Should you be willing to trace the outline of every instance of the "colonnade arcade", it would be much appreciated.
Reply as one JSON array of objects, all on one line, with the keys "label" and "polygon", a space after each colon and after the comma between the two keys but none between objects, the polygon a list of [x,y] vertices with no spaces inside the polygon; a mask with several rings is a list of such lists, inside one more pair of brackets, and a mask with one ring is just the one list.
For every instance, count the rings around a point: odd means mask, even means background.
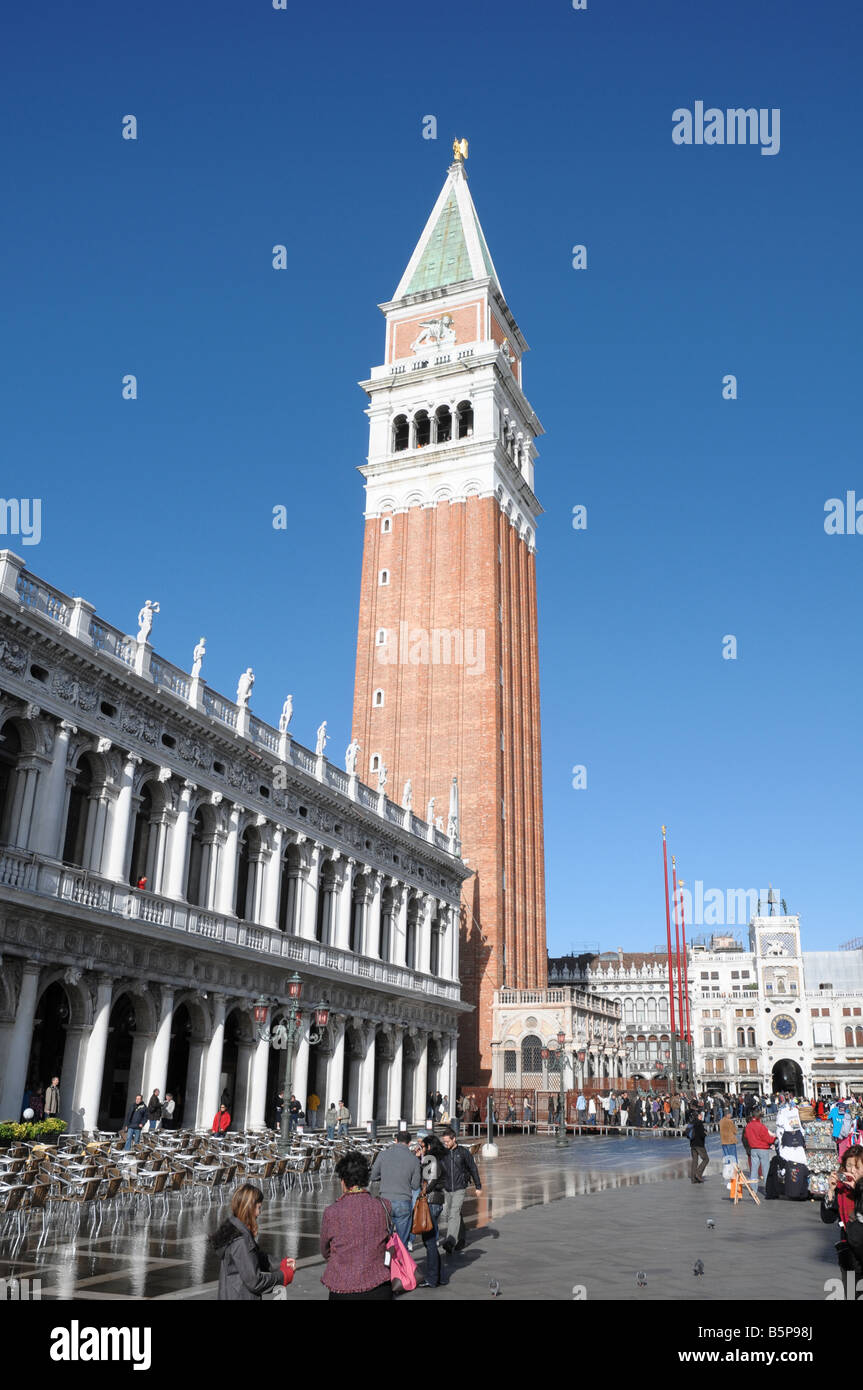
[{"label": "colonnade arcade", "polygon": [[458,979],[458,908],[301,831],[290,828],[194,783],[175,771],[115,746],[110,739],[79,731],[71,722],[43,716],[32,704],[23,710],[7,701],[0,705],[0,842],[168,898],[448,980]]},{"label": "colonnade arcade", "polygon": [[[147,1099],[154,1089],[175,1095],[177,1125],[208,1127],[223,1099],[232,1113],[232,1128],[257,1128],[272,1122],[285,1055],[259,1036],[253,1020],[254,1000],[221,992],[160,984],[70,967],[54,968],[7,956],[3,961],[0,1030],[0,1119],[19,1118],[25,1092],[60,1076],[61,1114],[73,1130],[121,1127],[138,1092]],[[422,1122],[429,1089],[451,1094],[455,1075],[455,1033],[383,1021],[358,1013],[333,1011],[319,1043],[309,1042],[308,1010],[303,1010],[303,1025],[293,1058],[293,1089],[303,1105],[313,1091],[321,1098],[318,1126],[329,1103],[347,1101],[354,1123]],[[270,1023],[276,1025],[283,1012],[277,1005]]]}]

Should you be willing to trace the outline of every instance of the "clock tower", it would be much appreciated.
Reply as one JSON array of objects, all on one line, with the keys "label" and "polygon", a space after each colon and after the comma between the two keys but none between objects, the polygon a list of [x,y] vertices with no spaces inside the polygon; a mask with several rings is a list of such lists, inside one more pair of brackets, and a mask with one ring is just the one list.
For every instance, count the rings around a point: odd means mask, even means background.
[{"label": "clock tower", "polygon": [[392,299],[380,306],[386,320],[383,362],[361,384],[369,398],[370,437],[365,476],[365,528],[352,732],[361,744],[365,779],[371,783],[384,766],[393,800],[408,799],[417,814],[456,829],[473,875],[464,886],[460,957],[463,998],[476,1006],[462,1027],[458,1072],[462,1084],[490,1085],[493,992],[496,987],[541,988],[547,984],[535,551],[540,506],[534,492],[535,442],[543,430],[523,390],[523,358],[528,346],[507,304],[468,186],[465,165],[467,141],[458,141],[447,177]]}]

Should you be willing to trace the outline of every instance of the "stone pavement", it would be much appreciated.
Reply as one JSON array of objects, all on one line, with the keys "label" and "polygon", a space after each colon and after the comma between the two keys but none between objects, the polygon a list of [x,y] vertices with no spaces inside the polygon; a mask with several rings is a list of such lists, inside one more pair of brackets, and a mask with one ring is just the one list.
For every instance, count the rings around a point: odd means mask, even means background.
[{"label": "stone pavement", "polygon": [[[451,1283],[437,1290],[418,1290],[398,1303],[491,1299],[490,1281],[500,1283],[500,1299],[571,1300],[580,1285],[587,1300],[824,1300],[824,1280],[835,1277],[834,1230],[820,1222],[817,1204],[730,1202],[720,1171],[721,1153],[717,1139],[707,1142],[711,1160],[703,1187],[689,1184],[687,1142],[652,1136],[641,1138],[575,1138],[562,1153],[548,1137],[511,1137],[501,1142],[499,1159],[480,1163],[484,1193],[465,1202],[466,1250],[444,1260]],[[107,1220],[95,1239],[84,1230],[76,1241],[49,1242],[37,1254],[34,1237],[10,1260],[6,1241],[0,1244],[0,1277],[41,1278],[43,1299],[213,1301],[216,1293],[217,1263],[205,1240],[229,1209],[203,1204],[177,1215],[127,1218],[113,1231]],[[339,1192],[335,1182],[325,1182],[323,1192],[295,1192],[264,1204],[260,1245],[274,1256],[295,1255],[299,1269],[286,1297],[291,1301],[326,1299],[318,1241],[321,1211]],[[646,1272],[647,1286],[637,1287],[636,1271]],[[697,1259],[704,1263],[704,1276],[692,1274]],[[421,1243],[415,1254],[423,1271]]]}]

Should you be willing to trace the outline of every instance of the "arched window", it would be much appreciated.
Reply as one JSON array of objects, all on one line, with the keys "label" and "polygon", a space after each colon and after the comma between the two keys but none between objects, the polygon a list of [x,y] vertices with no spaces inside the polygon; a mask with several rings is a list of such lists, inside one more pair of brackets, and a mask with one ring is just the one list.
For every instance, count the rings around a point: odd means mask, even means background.
[{"label": "arched window", "polygon": [[647,1017],[649,1022],[655,1022],[657,1018],[657,1002],[655,996],[650,996],[647,1001]]},{"label": "arched window", "polygon": [[415,447],[420,448],[428,446],[431,441],[431,419],[427,410],[419,410],[414,417]]},{"label": "arched window", "polygon": [[389,534],[392,530],[392,518],[388,516],[381,519],[381,534]]},{"label": "arched window", "polygon": [[712,1030],[709,1028],[704,1028],[703,1033],[704,1047],[712,1047]]},{"label": "arched window", "polygon": [[504,1077],[512,1080],[516,1078],[518,1073],[517,1064],[517,1053],[514,1046],[508,1044],[504,1051]]},{"label": "arched window", "polygon": [[204,844],[204,835],[205,831],[203,811],[199,808],[192,823],[190,839],[186,891],[187,902],[197,906],[206,906],[203,900],[207,890],[206,878],[203,872]]},{"label": "arched window", "polygon": [[446,404],[437,408],[434,418],[435,436],[435,442],[440,444],[450,442],[452,438],[452,418],[450,410]]},{"label": "arched window", "polygon": [[542,1045],[540,1038],[534,1035],[529,1035],[522,1041],[521,1048],[522,1076],[529,1075],[542,1075],[542,1059],[541,1055]]},{"label": "arched window", "polygon": [[663,995],[659,998],[659,1015],[660,1021],[667,1024],[669,1011],[667,998]]},{"label": "arched window", "polygon": [[408,904],[406,930],[406,966],[410,969],[417,969],[417,948],[419,932],[419,917],[420,905],[418,896],[412,895]]},{"label": "arched window", "polygon": [[252,919],[253,911],[249,902],[250,871],[251,863],[250,832],[247,827],[240,840],[238,849],[235,900],[235,915],[241,920]]},{"label": "arched window", "polygon": [[756,1045],[755,1029],[751,1027],[747,1029],[747,1043],[750,1048],[754,1048]]},{"label": "arched window", "polygon": [[458,428],[456,436],[460,439],[473,436],[474,421],[473,408],[471,402],[467,401],[460,401],[456,408],[456,416]]},{"label": "arched window", "polygon": [[845,1039],[845,1047],[854,1047],[854,1041],[853,1030],[850,1026],[846,1026],[844,1031]]},{"label": "arched window", "polygon": [[378,753],[374,753],[370,759],[370,772],[374,773],[379,771],[381,766],[381,755]]},{"label": "arched window", "polygon": [[634,1011],[634,1001],[628,997],[624,1001],[624,1020],[628,1023],[633,1023],[635,1014]]},{"label": "arched window", "polygon": [[713,1045],[716,1047],[722,1047],[722,1034],[720,1028],[715,1028],[713,1031],[714,1041]]},{"label": "arched window", "polygon": [[381,628],[376,631],[376,645],[381,646],[385,645],[387,641],[387,629]]},{"label": "arched window", "polygon": [[863,1027],[857,1026],[855,1030],[855,1047],[859,1048],[863,1047]]},{"label": "arched window", "polygon": [[[149,854],[150,828],[153,812],[152,797],[149,785],[145,784],[141,791],[140,804],[134,821],[133,843],[128,882],[134,886],[143,878],[147,876],[147,865]],[[155,885],[147,884],[154,892]]]},{"label": "arched window", "polygon": [[637,1022],[642,1023],[645,1021],[645,1004],[643,998],[639,997],[635,1002],[636,1018]]},{"label": "arched window", "polygon": [[409,444],[410,430],[409,422],[406,415],[400,414],[393,421],[392,447],[394,452],[402,451],[407,449]]},{"label": "arched window", "polygon": [[388,569],[382,569],[379,573],[379,586],[388,586],[390,582],[390,573]]},{"label": "arched window", "polygon": [[80,759],[74,782],[70,790],[65,836],[62,857],[64,862],[84,867],[84,850],[93,778],[92,767],[88,755],[84,754]]},{"label": "arched window", "polygon": [[374,691],[373,698],[373,707],[379,708],[384,706],[384,693],[383,689],[379,688]]},{"label": "arched window", "polygon": [[12,843],[15,827],[12,823],[12,815],[16,800],[17,766],[21,751],[21,745],[19,733],[13,721],[9,720],[3,727],[0,743],[0,829],[4,843]]},{"label": "arched window", "polygon": [[737,1045],[741,1047],[745,1046],[745,1032],[744,1028],[740,1027],[737,1030]]}]

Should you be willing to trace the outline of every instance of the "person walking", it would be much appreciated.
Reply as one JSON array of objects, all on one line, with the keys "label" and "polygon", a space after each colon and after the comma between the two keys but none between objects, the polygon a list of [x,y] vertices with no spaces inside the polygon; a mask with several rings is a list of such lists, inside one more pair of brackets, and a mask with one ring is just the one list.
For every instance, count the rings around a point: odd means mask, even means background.
[{"label": "person walking", "polygon": [[629,1096],[625,1091],[620,1100],[620,1107],[619,1116],[621,1129],[624,1130],[627,1128],[629,1120]]},{"label": "person walking", "polygon": [[309,1128],[314,1131],[317,1126],[317,1113],[320,1106],[320,1099],[317,1094],[312,1093],[307,1096],[306,1112],[308,1117]]},{"label": "person walking", "polygon": [[701,1183],[705,1181],[703,1173],[709,1161],[706,1149],[706,1134],[704,1124],[704,1112],[699,1110],[696,1119],[691,1123],[689,1136],[691,1155],[690,1182],[695,1183]]},{"label": "person walking", "polygon": [[583,1091],[579,1091],[576,1102],[576,1121],[578,1126],[583,1126],[585,1122],[586,1100]]},{"label": "person walking", "polygon": [[45,1090],[44,1105],[44,1118],[59,1118],[60,1102],[59,1077],[54,1076]]},{"label": "person walking", "polygon": [[150,1131],[158,1130],[162,1119],[162,1104],[159,1095],[159,1090],[155,1088],[147,1104],[148,1122],[148,1127]]},{"label": "person walking", "polygon": [[438,1247],[439,1223],[444,1201],[443,1162],[446,1157],[446,1151],[437,1136],[430,1134],[418,1140],[418,1156],[421,1164],[422,1184],[422,1193],[427,1199],[433,1228],[431,1232],[423,1232],[422,1239],[426,1254],[425,1282],[419,1287],[435,1288],[449,1281],[441,1278],[441,1263]]},{"label": "person walking", "polygon": [[529,1133],[533,1118],[532,1106],[529,1098],[525,1096],[523,1103],[523,1122]]},{"label": "person walking", "polygon": [[443,1244],[444,1250],[449,1254],[464,1247],[465,1237],[462,1210],[467,1188],[472,1182],[478,1196],[482,1192],[482,1183],[474,1160],[468,1149],[458,1145],[456,1137],[451,1128],[443,1129],[440,1137],[446,1153],[443,1163],[444,1212],[447,1234]]},{"label": "person walking", "polygon": [[587,1121],[588,1125],[595,1128],[596,1126],[596,1102],[595,1097],[591,1094],[587,1107]]},{"label": "person walking", "polygon": [[736,1166],[738,1162],[737,1139],[736,1123],[730,1111],[721,1118],[719,1126],[719,1135],[722,1148],[723,1159],[731,1159]]},{"label": "person walking", "polygon": [[343,1098],[339,1104],[338,1115],[338,1133],[340,1137],[347,1137],[349,1128],[351,1121],[351,1114]]},{"label": "person walking", "polygon": [[141,1132],[148,1118],[148,1110],[141,1093],[137,1093],[134,1103],[130,1110],[126,1123],[127,1135],[124,1150],[129,1151],[140,1139]]},{"label": "person walking", "polygon": [[263,1191],[248,1183],[238,1188],[232,1196],[231,1215],[210,1238],[210,1247],[220,1258],[218,1297],[219,1301],[261,1301],[262,1295],[280,1285],[284,1287],[293,1280],[296,1261],[287,1257],[282,1259],[278,1273],[271,1271],[269,1258],[260,1250],[257,1243],[258,1225],[263,1199]]},{"label": "person walking", "polygon": [[380,1194],[389,1204],[396,1231],[406,1248],[410,1240],[413,1205],[413,1194],[421,1188],[422,1177],[419,1159],[409,1148],[410,1136],[406,1130],[401,1130],[396,1134],[393,1144],[379,1153],[374,1161],[368,1183],[380,1182]]},{"label": "person walking", "polygon": [[390,1233],[391,1211],[388,1201],[372,1196],[367,1190],[370,1179],[368,1160],[357,1151],[350,1151],[336,1164],[335,1173],[341,1184],[341,1196],[324,1210],[320,1233],[320,1252],[327,1263],[321,1282],[329,1290],[329,1300],[392,1300],[393,1294],[386,1253]]},{"label": "person walking", "polygon": [[763,1124],[760,1110],[756,1109],[744,1129],[743,1141],[749,1152],[749,1177],[765,1183],[773,1153],[774,1137]]},{"label": "person walking", "polygon": [[325,1116],[326,1136],[329,1141],[333,1141],[335,1137],[336,1128],[338,1124],[338,1112],[334,1102],[331,1102]]}]

